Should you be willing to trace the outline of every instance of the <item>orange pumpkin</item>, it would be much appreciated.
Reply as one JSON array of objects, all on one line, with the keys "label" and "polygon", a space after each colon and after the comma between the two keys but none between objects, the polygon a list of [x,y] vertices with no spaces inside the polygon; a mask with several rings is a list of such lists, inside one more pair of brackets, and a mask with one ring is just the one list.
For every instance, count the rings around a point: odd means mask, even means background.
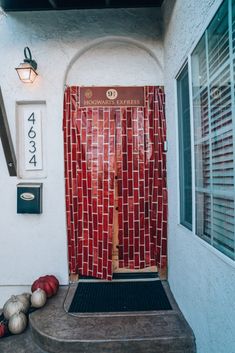
[{"label": "orange pumpkin", "polygon": [[38,289],[39,288],[44,290],[46,293],[48,298],[56,294],[58,290],[59,286],[59,282],[55,276],[51,275],[47,275],[45,276],[39,277],[32,285],[31,289],[33,293],[36,289]]}]

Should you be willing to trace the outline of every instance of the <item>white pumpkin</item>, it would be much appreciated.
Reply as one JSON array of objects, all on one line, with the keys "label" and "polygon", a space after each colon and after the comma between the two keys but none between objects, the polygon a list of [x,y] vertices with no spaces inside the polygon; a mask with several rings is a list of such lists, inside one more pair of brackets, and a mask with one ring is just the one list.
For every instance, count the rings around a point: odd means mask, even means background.
[{"label": "white pumpkin", "polygon": [[23,297],[24,297],[30,301],[31,295],[31,293],[24,292],[26,293],[23,293],[18,296]]},{"label": "white pumpkin", "polygon": [[29,306],[27,302],[25,301],[20,300],[17,296],[11,296],[11,298],[4,304],[3,311],[4,317],[8,320],[9,320],[11,316],[18,312],[20,312],[27,313]]},{"label": "white pumpkin", "polygon": [[31,303],[33,307],[38,308],[39,308],[45,305],[47,298],[46,292],[43,290],[39,288],[37,290],[32,293],[31,298]]},{"label": "white pumpkin", "polygon": [[22,311],[25,313],[27,313],[30,307],[30,297],[28,297],[28,293],[22,293],[24,294],[17,295],[17,298],[22,301],[25,305],[25,310]]},{"label": "white pumpkin", "polygon": [[27,325],[27,318],[25,314],[21,312],[18,312],[11,316],[9,321],[8,326],[9,331],[13,334],[18,334],[22,333],[25,329]]}]

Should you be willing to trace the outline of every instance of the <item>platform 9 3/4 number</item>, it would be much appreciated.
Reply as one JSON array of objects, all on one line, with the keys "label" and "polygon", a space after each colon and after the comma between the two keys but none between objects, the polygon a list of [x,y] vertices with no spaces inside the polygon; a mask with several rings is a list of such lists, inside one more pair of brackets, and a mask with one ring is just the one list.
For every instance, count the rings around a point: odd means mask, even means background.
[{"label": "platform 9 3/4 number", "polygon": [[41,114],[40,110],[36,110],[25,115],[24,120],[24,129],[25,151],[25,170],[42,170],[42,157],[41,126]]}]

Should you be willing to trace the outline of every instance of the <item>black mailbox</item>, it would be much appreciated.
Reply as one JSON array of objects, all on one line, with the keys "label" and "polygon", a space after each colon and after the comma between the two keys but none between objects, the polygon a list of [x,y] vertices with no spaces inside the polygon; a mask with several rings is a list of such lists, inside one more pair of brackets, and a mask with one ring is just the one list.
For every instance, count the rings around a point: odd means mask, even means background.
[{"label": "black mailbox", "polygon": [[42,183],[19,183],[17,186],[17,213],[23,213],[38,214],[42,213]]}]

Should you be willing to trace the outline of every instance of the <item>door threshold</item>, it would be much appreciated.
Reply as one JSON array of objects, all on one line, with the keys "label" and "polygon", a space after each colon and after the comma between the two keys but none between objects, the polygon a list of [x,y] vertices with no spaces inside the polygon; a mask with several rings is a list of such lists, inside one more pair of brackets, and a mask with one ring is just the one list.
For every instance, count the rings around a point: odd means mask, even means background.
[{"label": "door threshold", "polygon": [[113,280],[117,280],[126,279],[130,280],[143,279],[159,279],[158,272],[116,272],[118,273],[113,273]]},{"label": "door threshold", "polygon": [[122,268],[118,268],[114,270],[113,269],[113,273],[141,273],[158,272],[157,267],[158,266],[150,266],[148,267],[147,267],[139,269],[135,269],[125,268],[126,267]]},{"label": "door threshold", "polygon": [[[160,280],[160,279],[157,272],[137,272],[127,273],[124,272],[120,273],[113,273],[113,277],[111,282],[118,282],[137,281],[151,281]],[[108,281],[104,279],[100,279],[88,276],[79,276],[79,282],[106,282]]]}]

